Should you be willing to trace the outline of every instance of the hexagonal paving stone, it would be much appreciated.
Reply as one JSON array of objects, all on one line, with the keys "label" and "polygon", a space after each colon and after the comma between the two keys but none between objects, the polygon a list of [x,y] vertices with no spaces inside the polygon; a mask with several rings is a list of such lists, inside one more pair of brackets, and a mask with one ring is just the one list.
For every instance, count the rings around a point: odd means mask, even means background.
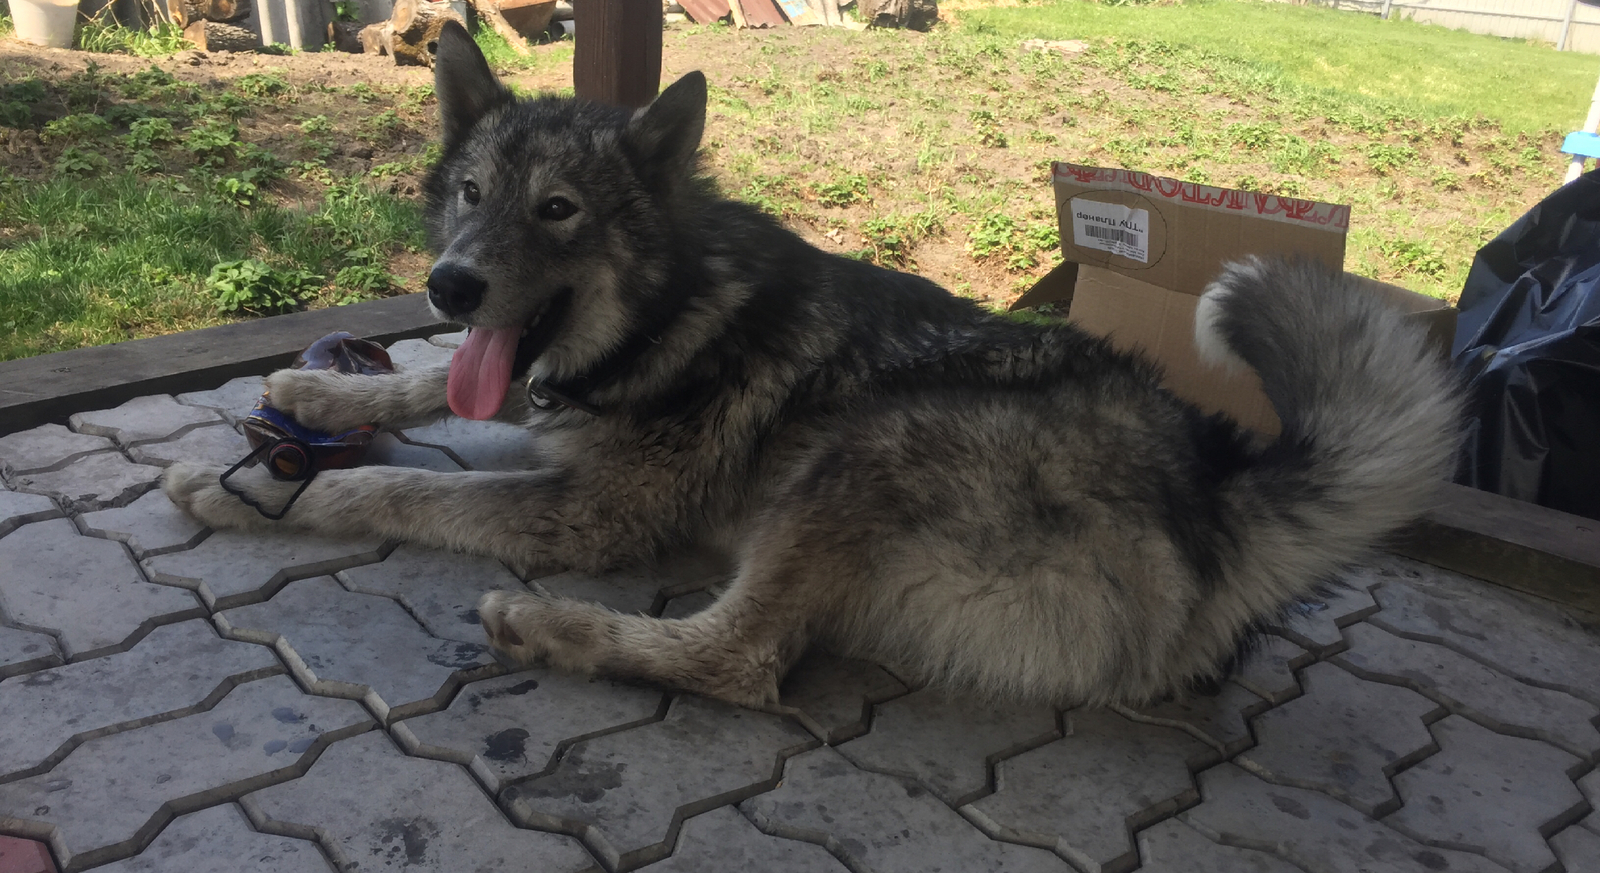
[{"label": "hexagonal paving stone", "polygon": [[51,469],[61,466],[68,460],[92,453],[112,451],[116,448],[111,441],[103,437],[75,433],[60,424],[46,424],[34,428],[0,437],[0,469],[8,476]]},{"label": "hexagonal paving stone", "polygon": [[684,819],[771,788],[778,781],[784,758],[817,744],[809,734],[785,719],[683,694],[674,699],[664,720],[574,744],[551,773],[508,787],[501,795],[512,815],[523,824],[546,829],[579,829],[590,846],[611,868],[630,868],[666,857]]},{"label": "hexagonal paving stone", "polygon": [[396,722],[392,732],[407,752],[467,765],[492,793],[497,793],[511,782],[549,770],[553,756],[562,745],[602,733],[659,719],[664,713],[664,696],[662,691],[578,676],[548,668],[537,668],[465,685],[446,710]]},{"label": "hexagonal paving stone", "polygon": [[252,449],[247,438],[224,421],[213,424],[194,427],[171,439],[141,443],[130,448],[129,455],[136,462],[164,467],[180,461],[229,467],[251,453]]},{"label": "hexagonal paving stone", "polygon": [[25,524],[60,517],[64,514],[48,496],[37,494],[30,494],[0,489],[0,536],[7,534]]},{"label": "hexagonal paving stone", "polygon": [[1282,703],[1300,694],[1301,690],[1293,672],[1308,665],[1315,659],[1310,653],[1284,638],[1270,634],[1262,634],[1258,639],[1255,647],[1243,660],[1233,679],[1243,687],[1274,704]]},{"label": "hexagonal paving stone", "polygon": [[153,491],[124,507],[89,513],[80,517],[79,526],[84,533],[126,543],[139,559],[193,547],[205,537],[207,528],[176,507],[160,491]]},{"label": "hexagonal paving stone", "polygon": [[492,559],[418,547],[407,544],[398,547],[380,562],[358,566],[339,572],[338,577],[351,591],[388,597],[399,601],[435,637],[482,644],[485,638],[476,610],[477,601],[490,590],[527,591],[521,581],[500,563]]},{"label": "hexagonal paving stone", "polygon": [[1369,622],[1404,637],[1445,645],[1466,656],[1532,684],[1558,689],[1600,706],[1600,637],[1586,630],[1556,608],[1476,580],[1418,564],[1408,582],[1387,584],[1375,594],[1383,609]]},{"label": "hexagonal paving stone", "polygon": [[95,658],[0,681],[0,711],[5,712],[5,742],[0,745],[0,779],[45,769],[85,740],[119,730],[124,730],[208,708],[238,684],[285,672],[271,650],[258,645],[221,639],[207,621],[192,620],[157,628],[126,652]]},{"label": "hexagonal paving stone", "polygon": [[1441,751],[1393,778],[1405,804],[1383,822],[1422,842],[1480,853],[1518,873],[1542,873],[1557,861],[1541,834],[1577,819],[1588,807],[1578,789],[1566,778],[1575,770],[1588,766],[1583,760],[1538,741],[1502,736],[1458,716],[1450,716],[1431,726]]},{"label": "hexagonal paving stone", "polygon": [[1134,869],[1140,861],[1131,833],[1199,800],[1187,762],[1205,747],[1203,743],[1177,729],[1133,722],[1107,710],[1075,710],[1067,715],[1069,735],[996,764],[996,791],[969,805],[986,829],[1010,841],[1054,848],[1056,852],[1090,873],[1120,873]]},{"label": "hexagonal paving stone", "polygon": [[409,339],[392,343],[386,349],[395,367],[402,371],[409,371],[449,362],[453,354],[452,350],[430,342],[425,339]]},{"label": "hexagonal paving stone", "polygon": [[304,777],[245,796],[241,803],[259,829],[320,841],[341,871],[400,868],[417,873],[456,873],[460,871],[561,873],[593,869],[593,860],[574,838],[516,828],[506,819],[466,772],[455,764],[404,756],[382,732],[374,732],[333,744]]},{"label": "hexagonal paving stone", "polygon": [[315,692],[362,700],[384,723],[441,707],[461,683],[503,672],[484,645],[443,640],[429,636],[399,604],[387,598],[349,592],[328,576],[292,582],[268,602],[224,611],[213,618],[226,634],[248,641],[273,645],[300,680]]},{"label": "hexagonal paving stone", "polygon": [[401,434],[403,440],[410,443],[444,448],[465,468],[471,470],[527,470],[539,463],[541,456],[530,431],[515,425],[493,421],[474,421],[451,417],[429,425],[405,429]]},{"label": "hexagonal paving stone", "polygon": [[124,447],[145,441],[170,439],[189,427],[223,420],[213,409],[180,404],[171,395],[149,395],[132,399],[113,409],[72,414],[69,421],[73,429],[81,433],[111,438]]},{"label": "hexagonal paving stone", "polygon": [[118,452],[108,451],[82,455],[58,468],[14,475],[9,483],[15,490],[47,495],[74,512],[91,512],[98,509],[128,505],[140,496],[157,487],[163,468],[133,463]]},{"label": "hexagonal paving stone", "polygon": [[427,337],[428,342],[444,348],[453,350],[465,341],[468,331],[462,330],[453,332],[437,334]]},{"label": "hexagonal paving stone", "polygon": [[1596,829],[1589,829],[1581,825],[1570,826],[1552,836],[1549,840],[1550,847],[1565,869],[1566,873],[1595,873],[1600,870],[1600,822],[1596,822]]},{"label": "hexagonal paving stone", "polygon": [[35,671],[63,663],[53,638],[45,634],[8,627],[0,626],[0,679]]},{"label": "hexagonal paving stone", "polygon": [[169,824],[140,855],[97,868],[97,873],[333,873],[333,869],[315,844],[308,841],[259,833],[252,829],[243,811],[237,804],[229,803],[179,817]]},{"label": "hexagonal paving stone", "polygon": [[[1325,595],[1309,597],[1290,608],[1288,617],[1272,626],[1272,631],[1321,657],[1343,649],[1344,645],[1341,629],[1379,610],[1378,605],[1369,591],[1358,584],[1347,587],[1335,587]],[[1362,577],[1353,577],[1351,581],[1359,581]]]},{"label": "hexagonal paving stone", "polygon": [[838,747],[842,755],[864,769],[914,779],[953,806],[959,806],[990,791],[990,764],[1061,737],[1056,711],[1042,706],[995,705],[966,698],[952,699],[945,690],[923,689],[876,707],[871,732]]},{"label": "hexagonal paving stone", "polygon": [[530,584],[533,588],[555,596],[599,603],[619,612],[651,615],[673,599],[684,599],[687,594],[707,589],[726,581],[731,569],[710,554],[694,552],[683,552],[670,555],[652,564],[627,567],[599,574],[571,571],[535,578]]},{"label": "hexagonal paving stone", "polygon": [[1136,721],[1182,729],[1211,746],[1213,752],[1200,754],[1189,763],[1192,768],[1198,769],[1235,754],[1249,746],[1253,740],[1246,720],[1267,709],[1271,704],[1234,681],[1225,681],[1211,693],[1196,691],[1165,702],[1132,710],[1122,707],[1113,707],[1120,713]]},{"label": "hexagonal paving stone", "polygon": [[153,581],[195,590],[210,609],[221,610],[269,599],[289,581],[314,577],[381,560],[387,552],[380,540],[338,540],[315,537],[296,532],[250,533],[234,531],[219,531],[191,550],[148,559],[143,563]]},{"label": "hexagonal paving stone", "polygon": [[1440,706],[1407,689],[1361,680],[1328,663],[1317,663],[1301,672],[1306,694],[1255,718],[1254,725],[1259,744],[1238,757],[1236,762],[1272,782],[1323,791],[1371,815],[1380,816],[1400,803],[1387,776],[1433,750],[1433,739],[1424,725],[1442,714]]},{"label": "hexagonal paving stone", "polygon": [[643,868],[644,873],[752,873],[757,870],[775,873],[847,873],[847,869],[822,846],[763,834],[733,807],[723,807],[687,820],[682,827],[677,845],[671,857]]},{"label": "hexagonal paving stone", "polygon": [[178,394],[175,399],[182,404],[216,410],[228,423],[236,425],[245,418],[264,392],[263,376],[244,376],[233,379],[216,389]]},{"label": "hexagonal paving stone", "polygon": [[1137,841],[1143,862],[1138,869],[1147,873],[1304,873],[1299,868],[1266,852],[1221,845],[1206,838],[1193,828],[1176,819],[1168,819],[1139,833]]},{"label": "hexagonal paving stone", "polygon": [[1270,852],[1310,873],[1503,873],[1505,869],[1481,856],[1420,844],[1319,792],[1271,784],[1227,762],[1197,775],[1203,803],[1178,815],[1181,820],[1215,842]]},{"label": "hexagonal paving stone", "polygon": [[302,773],[325,743],[369,729],[372,720],[354,702],[304,695],[286,675],[239,685],[212,710],[92,739],[78,747],[49,772],[0,785],[0,828],[48,841],[68,871],[130,856],[172,814],[190,812]]},{"label": "hexagonal paving stone", "polygon": [[867,732],[872,707],[908,693],[908,688],[881,666],[865,661],[843,658],[814,649],[805,655],[791,669],[780,687],[780,707],[799,721],[820,739],[830,744],[838,744]]},{"label": "hexagonal paving stone", "polygon": [[831,846],[855,869],[887,873],[1033,873],[1071,873],[1072,868],[1060,858],[1043,849],[993,840],[916,784],[856,768],[833,747],[823,747],[789,759],[779,787],[739,804],[764,833]]},{"label": "hexagonal paving stone", "polygon": [[1600,733],[1593,724],[1600,708],[1563,692],[1526,685],[1443,646],[1403,639],[1378,628],[1364,625],[1348,629],[1353,648],[1334,659],[1364,678],[1396,684],[1414,690],[1460,714],[1505,733],[1547,740],[1585,758],[1600,750]]},{"label": "hexagonal paving stone", "polygon": [[145,582],[122,544],[80,535],[70,520],[54,519],[27,525],[0,540],[0,609],[15,622],[29,627],[55,630],[66,656],[74,659],[119,649],[129,640],[155,625],[202,615],[203,611],[190,593]]}]

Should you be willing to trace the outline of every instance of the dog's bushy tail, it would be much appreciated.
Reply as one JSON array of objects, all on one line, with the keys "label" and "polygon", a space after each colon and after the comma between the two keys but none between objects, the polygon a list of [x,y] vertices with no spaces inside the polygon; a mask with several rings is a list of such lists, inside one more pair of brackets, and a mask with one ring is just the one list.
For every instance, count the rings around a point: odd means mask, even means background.
[{"label": "dog's bushy tail", "polygon": [[1284,425],[1278,439],[1224,487],[1222,497],[1233,518],[1231,534],[1237,546],[1222,583],[1233,595],[1228,612],[1242,607],[1248,615],[1215,616],[1225,622],[1267,616],[1378,544],[1384,537],[1426,511],[1453,467],[1460,432],[1461,398],[1455,382],[1421,329],[1360,282],[1312,263],[1254,259],[1230,265],[1201,298],[1196,315],[1196,341],[1202,356],[1214,363],[1244,363],[1257,372]]}]

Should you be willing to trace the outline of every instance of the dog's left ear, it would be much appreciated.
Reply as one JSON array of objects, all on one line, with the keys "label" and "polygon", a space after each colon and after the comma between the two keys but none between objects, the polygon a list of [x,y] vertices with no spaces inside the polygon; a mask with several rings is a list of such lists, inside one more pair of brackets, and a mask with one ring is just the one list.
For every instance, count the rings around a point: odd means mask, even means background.
[{"label": "dog's left ear", "polygon": [[629,122],[625,139],[643,167],[663,173],[669,178],[692,172],[696,154],[704,131],[707,99],[707,84],[705,76],[698,70],[686,74],[666,89],[648,106],[637,111]]},{"label": "dog's left ear", "polygon": [[497,105],[511,101],[514,97],[496,78],[476,43],[463,27],[453,20],[445,24],[439,35],[434,69],[436,98],[439,104],[442,133],[445,146],[449,148],[463,140],[480,119]]}]

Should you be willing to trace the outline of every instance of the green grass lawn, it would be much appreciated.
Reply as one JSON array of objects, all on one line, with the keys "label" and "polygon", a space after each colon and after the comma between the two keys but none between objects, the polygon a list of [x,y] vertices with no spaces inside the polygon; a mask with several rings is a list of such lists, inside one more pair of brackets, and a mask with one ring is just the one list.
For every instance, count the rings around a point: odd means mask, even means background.
[{"label": "green grass lawn", "polygon": [[1159,40],[1246,62],[1258,75],[1290,90],[1327,91],[1426,116],[1481,115],[1499,122],[1507,131],[1572,130],[1583,121],[1600,69],[1600,58],[1515,40],[1499,39],[1396,19],[1386,21],[1367,14],[1283,3],[1242,0],[1191,0],[1175,6],[1116,6],[1075,0],[1036,2],[1029,6],[968,11],[961,14],[964,27],[1017,38]]}]

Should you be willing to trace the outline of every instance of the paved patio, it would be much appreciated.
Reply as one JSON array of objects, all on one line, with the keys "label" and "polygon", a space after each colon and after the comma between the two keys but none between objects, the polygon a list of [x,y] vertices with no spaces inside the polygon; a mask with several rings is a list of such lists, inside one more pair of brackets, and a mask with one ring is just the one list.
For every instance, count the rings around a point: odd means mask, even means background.
[{"label": "paved patio", "polygon": [[[812,655],[786,683],[783,712],[754,712],[647,687],[584,680],[542,669],[508,672],[485,650],[473,606],[483,591],[527,584],[496,563],[390,543],[211,533],[176,512],[156,488],[162,467],[179,458],[231,463],[247,450],[235,424],[257,397],[260,379],[243,377],[212,391],[147,397],[0,439],[0,835],[0,873],[37,870],[174,871],[721,871],[1186,871],[1191,872],[1600,871],[1600,638],[1552,606],[1398,557],[1351,574],[1347,592],[1306,606],[1219,694],[1133,711],[994,707],[907,686],[880,666]],[[654,614],[682,614],[703,607],[722,578],[715,567],[686,558],[598,578],[569,573],[537,580],[546,590]],[[511,468],[527,456],[514,427],[455,421],[379,438],[373,461],[442,470]],[[395,344],[400,365],[445,357],[458,335]]]}]

